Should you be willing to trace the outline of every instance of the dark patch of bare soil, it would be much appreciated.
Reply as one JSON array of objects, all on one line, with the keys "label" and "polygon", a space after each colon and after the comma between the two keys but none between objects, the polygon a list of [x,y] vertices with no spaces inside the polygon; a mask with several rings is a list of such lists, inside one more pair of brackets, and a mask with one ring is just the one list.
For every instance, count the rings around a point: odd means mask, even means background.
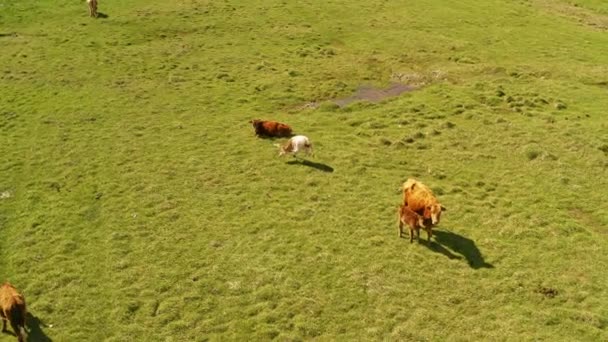
[{"label": "dark patch of bare soil", "polygon": [[351,96],[346,98],[331,100],[341,107],[343,107],[357,101],[368,101],[374,103],[379,102],[387,98],[398,96],[403,93],[411,91],[415,89],[415,87],[408,85],[399,83],[395,83],[384,89],[376,88],[372,86],[360,86],[358,90]]},{"label": "dark patch of bare soil", "polygon": [[[340,107],[344,107],[354,102],[361,101],[368,101],[374,103],[376,103],[388,98],[398,96],[403,93],[412,91],[416,89],[416,87],[400,83],[394,83],[384,89],[372,87],[374,86],[364,85],[360,86],[354,94],[348,97],[339,99],[334,99],[327,101],[333,103]],[[317,109],[321,104],[321,102],[309,102],[297,108],[301,110],[306,109]]]}]

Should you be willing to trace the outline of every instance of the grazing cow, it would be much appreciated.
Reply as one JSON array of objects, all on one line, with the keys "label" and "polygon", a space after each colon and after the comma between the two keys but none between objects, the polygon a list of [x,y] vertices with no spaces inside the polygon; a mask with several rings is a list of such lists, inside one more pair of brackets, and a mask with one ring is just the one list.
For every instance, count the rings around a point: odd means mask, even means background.
[{"label": "grazing cow", "polygon": [[97,8],[97,0],[87,0],[87,5],[88,3],[90,17],[94,17],[96,18],[98,17]]},{"label": "grazing cow", "polygon": [[413,242],[413,236],[415,231],[417,240],[419,240],[420,233],[419,232],[422,227],[427,233],[427,238],[428,242],[432,236],[432,230],[431,226],[425,226],[423,217],[419,215],[415,212],[410,209],[406,206],[402,204],[398,209],[399,236],[401,239],[403,232],[403,226],[406,225],[409,227],[409,231],[410,243]]},{"label": "grazing cow", "polygon": [[297,135],[289,139],[284,145],[280,146],[279,150],[279,156],[282,156],[286,154],[291,153],[295,157],[299,151],[304,150],[307,155],[313,155],[313,149],[312,144],[309,139],[305,136],[301,135]]},{"label": "grazing cow", "polygon": [[254,128],[256,136],[279,137],[292,137],[292,129],[289,125],[281,123],[274,121],[267,121],[255,119],[250,121]]},{"label": "grazing cow", "polygon": [[0,286],[0,314],[3,324],[2,332],[6,332],[6,321],[9,321],[19,342],[25,342],[25,327],[26,307],[25,298],[17,290],[14,286],[7,282]]},{"label": "grazing cow", "polygon": [[446,208],[440,204],[432,192],[431,189],[422,183],[414,179],[410,178],[403,185],[403,204],[420,215],[422,215],[425,220],[430,220],[432,225],[435,225],[439,224],[440,218],[442,211],[446,211]]}]

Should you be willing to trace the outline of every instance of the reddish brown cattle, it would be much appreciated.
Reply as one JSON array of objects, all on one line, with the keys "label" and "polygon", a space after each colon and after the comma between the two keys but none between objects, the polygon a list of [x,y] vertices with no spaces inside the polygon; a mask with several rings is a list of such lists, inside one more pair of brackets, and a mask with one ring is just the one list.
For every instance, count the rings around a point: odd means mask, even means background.
[{"label": "reddish brown cattle", "polygon": [[289,125],[281,123],[274,121],[267,121],[255,119],[250,121],[255,130],[255,134],[258,136],[275,137],[291,137],[292,133],[292,129]]},{"label": "reddish brown cattle", "polygon": [[410,242],[413,242],[414,233],[416,234],[416,238],[419,240],[420,233],[419,232],[422,227],[427,233],[427,238],[428,242],[432,236],[432,231],[431,226],[425,226],[423,217],[419,215],[404,205],[401,205],[398,209],[399,236],[401,239],[403,232],[403,226],[406,225],[409,227],[409,232]]},{"label": "reddish brown cattle", "polygon": [[410,178],[403,185],[403,204],[420,215],[426,220],[430,219],[432,225],[438,225],[442,211],[446,211],[446,208],[441,205],[436,198],[430,188],[418,181]]},{"label": "reddish brown cattle", "polygon": [[25,327],[26,307],[25,298],[17,290],[14,286],[7,282],[0,286],[0,314],[3,324],[2,332],[6,332],[6,322],[9,321],[19,342],[25,341]]}]

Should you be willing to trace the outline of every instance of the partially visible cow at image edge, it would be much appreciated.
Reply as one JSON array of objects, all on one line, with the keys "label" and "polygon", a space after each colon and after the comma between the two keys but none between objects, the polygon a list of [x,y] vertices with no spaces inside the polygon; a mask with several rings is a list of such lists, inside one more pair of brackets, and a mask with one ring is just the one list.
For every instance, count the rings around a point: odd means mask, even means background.
[{"label": "partially visible cow at image edge", "polygon": [[25,321],[27,312],[25,300],[24,296],[17,291],[17,289],[11,284],[7,282],[0,286],[0,317],[2,320],[2,332],[7,332],[6,325],[7,321],[9,322],[19,342],[24,342],[26,339],[26,334],[25,329],[26,325]]}]

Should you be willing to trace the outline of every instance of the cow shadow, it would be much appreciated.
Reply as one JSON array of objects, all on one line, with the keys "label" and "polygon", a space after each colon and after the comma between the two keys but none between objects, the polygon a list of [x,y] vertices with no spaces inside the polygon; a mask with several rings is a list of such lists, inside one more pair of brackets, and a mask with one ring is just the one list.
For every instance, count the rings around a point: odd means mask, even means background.
[{"label": "cow shadow", "polygon": [[109,16],[106,14],[101,12],[97,12],[97,18],[103,19],[107,19]]},{"label": "cow shadow", "polygon": [[484,260],[483,256],[473,240],[452,232],[440,230],[433,231],[433,233],[435,240],[428,244],[423,244],[433,251],[444,255],[451,259],[461,259],[464,257],[467,261],[470,267],[475,269],[484,268],[495,268],[492,264],[488,263]]},{"label": "cow shadow", "polygon": [[28,312],[27,315],[26,323],[28,330],[28,335],[27,340],[33,342],[52,342],[52,339],[47,336],[44,332],[41,327],[46,325],[37,317]]},{"label": "cow shadow", "polygon": [[276,135],[260,134],[256,132],[254,132],[254,137],[261,140],[270,141],[274,147],[279,148],[280,148],[283,143],[288,141],[291,138],[295,136],[295,134],[283,135]]},{"label": "cow shadow", "polygon": [[260,139],[273,141],[278,140],[284,140],[289,139],[295,135],[291,134],[293,135],[284,136],[280,136],[264,135],[257,135],[256,133],[256,138]]},{"label": "cow shadow", "polygon": [[314,168],[321,171],[331,173],[334,171],[334,168],[326,164],[311,161],[304,159],[295,159],[297,160],[292,160],[287,162],[287,164],[294,165],[303,165]]}]

